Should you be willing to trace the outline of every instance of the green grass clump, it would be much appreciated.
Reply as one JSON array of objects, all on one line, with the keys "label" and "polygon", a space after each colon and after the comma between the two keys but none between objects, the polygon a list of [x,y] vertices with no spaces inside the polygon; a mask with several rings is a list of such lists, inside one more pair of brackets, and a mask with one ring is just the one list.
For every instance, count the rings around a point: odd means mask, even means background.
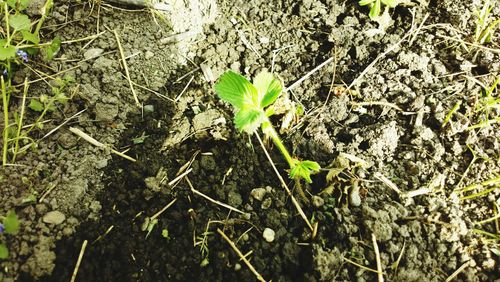
[{"label": "green grass clump", "polygon": [[289,176],[294,179],[302,178],[311,184],[311,174],[320,171],[320,166],[317,162],[306,160],[301,160],[291,156],[268,118],[274,114],[273,104],[280,95],[283,89],[281,81],[272,74],[266,71],[259,73],[255,78],[252,84],[243,76],[232,71],[228,71],[221,76],[219,81],[215,86],[216,91],[221,99],[231,104],[236,110],[236,114],[234,120],[236,128],[251,135],[260,128],[266,137],[269,137],[279,149],[290,167]]}]

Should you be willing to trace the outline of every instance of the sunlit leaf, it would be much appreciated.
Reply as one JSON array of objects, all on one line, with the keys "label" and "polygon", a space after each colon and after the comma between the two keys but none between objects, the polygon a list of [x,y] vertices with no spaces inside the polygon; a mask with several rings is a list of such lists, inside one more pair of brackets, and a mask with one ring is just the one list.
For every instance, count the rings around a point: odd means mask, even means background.
[{"label": "sunlit leaf", "polygon": [[39,100],[35,99],[31,99],[29,104],[28,107],[34,111],[40,112],[44,110],[44,106]]},{"label": "sunlit leaf", "polygon": [[8,234],[16,234],[18,233],[20,224],[16,214],[14,211],[9,211],[3,220],[4,230],[6,230],[4,232]]},{"label": "sunlit leaf", "polygon": [[221,99],[228,102],[235,107],[239,109],[243,108],[245,104],[246,105],[252,104],[252,98],[258,95],[256,88],[243,76],[232,71],[228,71],[220,77],[219,82],[215,85],[215,89],[217,93]]},{"label": "sunlit leaf", "polygon": [[380,15],[381,9],[381,0],[375,0],[375,2],[372,7],[369,14],[370,19],[372,19],[372,20],[376,18]]},{"label": "sunlit leaf", "polygon": [[7,247],[3,244],[0,244],[0,259],[4,259],[8,258],[9,254]]},{"label": "sunlit leaf", "polygon": [[16,50],[14,46],[10,46],[4,47],[4,44],[0,43],[0,60],[7,60],[16,56]]},{"label": "sunlit leaf", "polygon": [[243,108],[236,114],[235,119],[235,125],[238,130],[248,132],[246,133],[251,134],[259,128],[263,121],[267,120],[265,114],[262,110],[253,108]]},{"label": "sunlit leaf", "polygon": [[362,0],[357,3],[361,6],[369,5],[370,4],[374,2],[376,0]]},{"label": "sunlit leaf", "polygon": [[305,179],[307,183],[312,183],[311,176],[310,178],[311,173],[318,173],[321,167],[317,162],[311,161],[301,161],[291,168],[290,175],[293,179],[299,177]]},{"label": "sunlit leaf", "polygon": [[13,29],[18,30],[29,30],[31,25],[31,22],[28,16],[23,14],[18,14],[10,16],[9,20],[9,24]]},{"label": "sunlit leaf", "polygon": [[254,82],[255,87],[258,92],[258,98],[257,104],[259,104],[261,108],[265,108],[274,102],[282,92],[282,85],[279,79],[278,79],[272,74],[266,71],[262,71],[255,77]]}]

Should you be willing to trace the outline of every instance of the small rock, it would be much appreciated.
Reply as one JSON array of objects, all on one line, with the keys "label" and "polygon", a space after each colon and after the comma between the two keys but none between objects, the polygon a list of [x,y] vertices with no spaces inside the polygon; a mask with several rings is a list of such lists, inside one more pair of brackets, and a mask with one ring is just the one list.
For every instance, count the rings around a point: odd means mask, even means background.
[{"label": "small rock", "polygon": [[259,201],[262,201],[266,193],[267,192],[265,188],[256,188],[252,190],[250,194],[251,194],[252,197]]},{"label": "small rock", "polygon": [[318,208],[324,205],[324,201],[323,198],[320,197],[315,195],[315,196],[312,197],[312,202],[315,207]]},{"label": "small rock", "polygon": [[102,54],[104,50],[100,48],[94,48],[87,50],[83,55],[85,60],[88,60],[93,59],[98,57]]},{"label": "small rock", "polygon": [[266,241],[270,243],[274,241],[275,237],[275,231],[269,228],[265,228],[265,230],[263,232],[263,237]]},{"label": "small rock", "polygon": [[52,211],[50,212],[49,212],[43,216],[43,222],[56,225],[61,224],[66,218],[64,214],[58,211]]},{"label": "small rock", "polygon": [[272,199],[270,198],[268,198],[264,200],[261,205],[261,209],[266,210],[270,208],[268,207],[270,207],[272,203]]},{"label": "small rock", "polygon": [[350,200],[350,204],[355,207],[356,207],[360,206],[362,201],[359,192],[359,187],[358,185],[354,185],[350,194],[349,195]]},{"label": "small rock", "polygon": [[144,108],[144,112],[149,113],[153,113],[154,111],[154,105],[145,105]]},{"label": "small rock", "polygon": [[241,268],[241,264],[237,263],[236,263],[234,267],[235,272],[236,271],[239,271],[242,267]]},{"label": "small rock", "polygon": [[150,58],[154,57],[154,53],[148,50],[147,52],[146,50],[145,57],[146,59],[150,59]]}]

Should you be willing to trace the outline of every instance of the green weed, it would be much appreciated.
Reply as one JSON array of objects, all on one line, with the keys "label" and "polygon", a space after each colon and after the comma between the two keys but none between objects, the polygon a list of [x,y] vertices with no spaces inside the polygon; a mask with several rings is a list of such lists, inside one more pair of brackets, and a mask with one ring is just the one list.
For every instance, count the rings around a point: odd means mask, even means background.
[{"label": "green weed", "polygon": [[[0,72],[2,103],[3,112],[2,153],[2,166],[15,161],[18,154],[26,150],[36,142],[28,135],[35,127],[40,128],[42,124],[41,122],[46,113],[53,110],[57,103],[64,103],[67,99],[62,92],[71,79],[67,78],[56,80],[56,87],[52,88],[52,96],[43,95],[38,98],[30,100],[29,109],[40,112],[38,119],[34,124],[26,129],[23,125],[26,109],[25,105],[29,84],[26,80],[24,85],[12,85],[12,78],[21,65],[28,65],[30,57],[40,54],[44,60],[52,60],[60,48],[61,40],[56,38],[49,42],[40,43],[40,30],[53,5],[53,0],[47,0],[42,8],[43,14],[38,20],[32,21],[24,12],[31,0],[7,0],[0,3],[0,13],[2,17],[0,25]],[[22,91],[22,97],[19,106],[16,111],[11,112],[13,94]]]},{"label": "green weed", "polygon": [[[5,216],[1,217],[0,218],[2,218],[2,222],[0,224],[0,235],[3,234],[15,235],[18,233],[20,225],[19,221],[15,212],[13,211],[9,211]],[[9,254],[9,252],[7,247],[4,243],[0,243],[0,259],[4,259],[8,258]]]},{"label": "green weed", "polygon": [[370,9],[369,18],[373,20],[379,17],[381,13],[382,9],[382,4],[390,8],[395,8],[400,2],[400,0],[361,0],[358,2],[360,6],[363,6],[370,5]]},{"label": "green weed", "polygon": [[495,6],[495,2],[498,0],[494,0],[492,4],[490,0],[485,0],[484,4],[480,10],[476,11],[477,20],[476,21],[476,27],[475,31],[474,38],[475,43],[482,44],[491,43],[494,33],[496,29],[500,23],[500,19],[495,19],[490,16],[491,11]]},{"label": "green weed", "polygon": [[320,165],[313,161],[305,160],[303,161],[291,156],[268,118],[276,112],[272,106],[282,92],[283,87],[281,81],[272,74],[266,71],[260,73],[255,77],[253,85],[245,77],[232,71],[228,71],[221,76],[219,81],[215,86],[216,91],[221,99],[231,104],[236,110],[236,114],[234,120],[236,128],[251,135],[260,127],[265,136],[271,139],[278,148],[287,162],[290,168],[289,174],[291,178],[295,179],[304,178],[308,183],[312,182],[310,175],[320,170]]}]

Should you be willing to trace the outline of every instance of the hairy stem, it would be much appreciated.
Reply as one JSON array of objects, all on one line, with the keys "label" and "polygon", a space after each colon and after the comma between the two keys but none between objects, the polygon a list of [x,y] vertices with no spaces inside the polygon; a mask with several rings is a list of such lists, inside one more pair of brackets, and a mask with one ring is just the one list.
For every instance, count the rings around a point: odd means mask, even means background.
[{"label": "hairy stem", "polygon": [[295,167],[295,160],[290,154],[284,145],[281,139],[269,120],[267,120],[262,123],[262,130],[266,136],[269,136],[277,147],[278,147],[280,151],[291,168]]}]

